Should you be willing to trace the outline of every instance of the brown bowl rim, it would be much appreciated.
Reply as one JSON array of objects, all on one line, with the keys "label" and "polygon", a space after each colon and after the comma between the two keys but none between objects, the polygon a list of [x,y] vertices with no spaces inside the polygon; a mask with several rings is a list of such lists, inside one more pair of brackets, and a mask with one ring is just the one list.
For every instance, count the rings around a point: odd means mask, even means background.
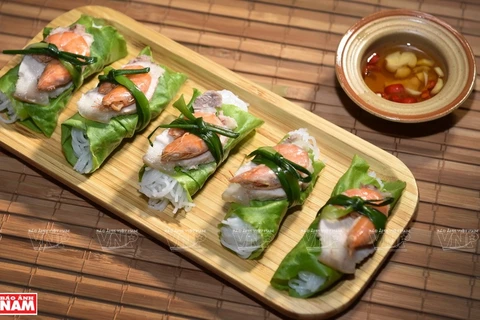
[{"label": "brown bowl rim", "polygon": [[[358,105],[362,108],[371,113],[387,120],[399,122],[424,122],[440,118],[448,114],[460,106],[466,100],[473,88],[476,78],[476,68],[475,57],[471,48],[467,40],[460,32],[444,21],[430,14],[420,11],[404,9],[389,10],[381,11],[366,16],[350,27],[341,40],[337,49],[335,63],[335,67],[337,78],[340,84],[349,97]],[[345,46],[352,38],[360,28],[378,19],[392,16],[411,16],[431,21],[439,25],[455,36],[460,43],[466,56],[469,65],[468,80],[461,92],[447,105],[437,110],[421,114],[405,115],[387,112],[372,105],[367,103],[358,95],[353,90],[346,78],[341,60]]]}]

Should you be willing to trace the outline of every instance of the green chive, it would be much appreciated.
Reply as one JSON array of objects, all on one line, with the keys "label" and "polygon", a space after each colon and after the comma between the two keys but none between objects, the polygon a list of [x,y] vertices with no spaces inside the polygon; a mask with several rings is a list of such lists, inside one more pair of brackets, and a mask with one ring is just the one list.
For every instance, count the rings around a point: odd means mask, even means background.
[{"label": "green chive", "polygon": [[154,129],[147,139],[152,147],[153,145],[151,138],[158,128],[177,128],[182,129],[201,138],[206,144],[217,164],[220,164],[224,159],[224,151],[218,134],[231,138],[237,138],[240,134],[231,130],[204,122],[203,117],[196,118],[193,113],[193,103],[200,93],[198,90],[194,89],[194,95],[187,105],[183,95],[172,105],[182,113],[183,117],[177,118],[169,124],[161,125]]},{"label": "green chive", "polygon": [[102,75],[99,75],[98,78],[100,82],[106,82],[104,81],[115,83],[115,78],[116,76],[127,75],[137,74],[148,73],[151,69],[148,67],[140,69],[114,69],[110,67],[110,68],[104,70],[107,72]]},{"label": "green chive", "polygon": [[54,58],[59,60],[68,71],[72,78],[72,81],[76,89],[77,88],[81,87],[83,81],[83,77],[81,67],[87,65],[97,62],[97,57],[89,57],[68,52],[64,51],[60,51],[55,44],[43,42],[40,42],[29,45],[26,49],[18,50],[3,50],[2,52],[5,54],[24,54],[43,55],[47,55]]},{"label": "green chive", "polygon": [[[382,213],[374,207],[379,207],[384,206],[390,204],[394,201],[394,197],[388,197],[384,199],[378,200],[364,200],[360,197],[357,196],[351,197],[341,194],[339,194],[329,199],[325,205],[337,205],[345,207],[364,215],[371,220],[375,227],[376,231],[384,230],[386,225],[387,217]],[[320,213],[323,208],[318,212]]]},{"label": "green chive", "polygon": [[98,77],[100,82],[104,82],[106,81],[119,84],[125,87],[133,96],[135,100],[136,104],[136,109],[138,120],[136,131],[141,131],[147,126],[151,119],[151,113],[148,100],[145,95],[126,75],[135,74],[145,73],[150,71],[149,67],[141,69],[121,69],[117,70],[112,68],[106,68],[104,74]]},{"label": "green chive", "polygon": [[198,89],[194,88],[193,91],[194,91],[192,96],[188,104],[187,103],[187,108],[192,114],[194,111],[193,105],[197,97],[201,95],[202,94]]},{"label": "green chive", "polygon": [[[277,176],[287,196],[290,206],[294,206],[301,203],[301,192],[299,182],[303,182],[307,183],[312,181],[312,176],[309,170],[287,159],[277,152],[271,147],[261,147],[248,155],[248,157],[254,157],[251,162],[258,164],[263,164],[270,168]],[[307,175],[303,178],[299,171]]]},{"label": "green chive", "polygon": [[68,52],[64,51],[60,51],[56,45],[52,43],[41,42],[30,45],[24,49],[18,50],[3,50],[2,52],[5,54],[30,54],[47,55],[62,61],[66,61],[70,63],[75,66],[82,66],[92,64],[97,61],[97,57],[89,57]]},{"label": "green chive", "polygon": [[71,76],[73,84],[76,88],[80,88],[83,83],[84,78],[83,77],[80,67],[74,65],[67,61],[61,60],[60,61],[62,64],[67,70]]},{"label": "green chive", "polygon": [[174,102],[173,106],[179,110],[187,119],[191,121],[195,121],[196,118],[193,114],[193,97],[191,100],[188,106],[185,102],[185,100],[183,94],[182,94],[180,98],[178,100]]}]

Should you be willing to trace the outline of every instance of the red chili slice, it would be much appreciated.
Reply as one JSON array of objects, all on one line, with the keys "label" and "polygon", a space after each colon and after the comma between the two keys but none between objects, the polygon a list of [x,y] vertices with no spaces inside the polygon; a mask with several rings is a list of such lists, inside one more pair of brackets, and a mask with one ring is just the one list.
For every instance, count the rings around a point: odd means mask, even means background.
[{"label": "red chili slice", "polygon": [[437,81],[435,80],[429,80],[427,84],[427,85],[426,89],[430,90],[433,89],[436,84]]},{"label": "red chili slice", "polygon": [[364,76],[368,76],[372,71],[379,71],[378,67],[374,65],[366,65],[363,74],[364,72]]},{"label": "red chili slice", "polygon": [[413,97],[404,97],[406,98],[402,98],[399,102],[404,103],[416,103],[417,101],[417,99]]},{"label": "red chili slice", "polygon": [[380,57],[375,53],[371,55],[367,60],[367,64],[372,65],[374,65],[379,61]]},{"label": "red chili slice", "polygon": [[385,86],[384,92],[388,94],[398,93],[402,93],[405,92],[405,89],[403,85],[401,84],[393,84],[386,87]]},{"label": "red chili slice", "polygon": [[398,95],[397,94],[393,94],[392,93],[391,98],[390,100],[396,102],[400,102],[402,98]]},{"label": "red chili slice", "polygon": [[428,90],[424,90],[424,92],[423,90],[420,96],[423,99],[427,99],[431,97],[430,92]]}]

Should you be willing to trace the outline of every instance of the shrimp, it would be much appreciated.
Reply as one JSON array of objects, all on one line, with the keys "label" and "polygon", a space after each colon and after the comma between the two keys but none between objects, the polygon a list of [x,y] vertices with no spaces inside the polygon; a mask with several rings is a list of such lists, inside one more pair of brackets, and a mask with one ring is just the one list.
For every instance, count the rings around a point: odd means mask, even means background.
[{"label": "shrimp", "polygon": [[51,43],[56,45],[59,50],[81,55],[86,56],[90,56],[90,47],[87,42],[84,38],[83,35],[72,30],[73,31],[68,31],[56,33],[50,35],[45,38],[45,42]]},{"label": "shrimp", "polygon": [[[45,38],[45,42],[51,43],[56,45],[60,51],[64,51],[85,56],[90,56],[90,45],[84,37],[85,30],[79,27],[75,27],[79,30],[71,30],[53,33]],[[45,70],[40,77],[37,86],[38,90],[45,91],[53,91],[58,87],[67,84],[71,81],[71,77],[68,71],[59,60],[44,56],[41,56],[36,59],[47,63]]]},{"label": "shrimp", "polygon": [[[371,245],[375,240],[371,233],[376,231],[373,223],[366,217],[355,212],[353,212],[339,219],[320,219],[318,230],[318,236],[321,240],[322,250],[317,260],[343,273],[352,274],[355,272],[356,264],[358,264],[375,251],[375,248]],[[357,196],[365,200],[382,200],[385,196],[377,190],[366,187],[348,190],[342,193],[350,197]],[[389,210],[389,205],[374,208],[386,215]]]},{"label": "shrimp", "polygon": [[105,95],[112,91],[112,90],[119,85],[116,84],[111,82],[105,81],[106,82],[101,82],[98,86],[98,93]]},{"label": "shrimp", "polygon": [[[280,188],[281,184],[275,173],[265,165],[261,164],[230,179],[230,183],[237,183],[248,189],[273,189]],[[308,168],[310,165],[310,159],[307,151],[295,144],[284,143],[275,146],[274,149],[287,159],[303,167]]]},{"label": "shrimp", "polygon": [[44,91],[52,91],[59,87],[68,83],[71,81],[71,76],[67,69],[62,65],[60,61],[55,59],[48,63],[38,81],[37,86],[38,89]]},{"label": "shrimp", "polygon": [[[123,86],[101,85],[99,88],[99,92],[106,93],[102,100],[102,105],[106,107],[116,111],[120,111],[121,109],[134,103],[134,98],[130,91]],[[139,74],[135,74],[127,75],[127,78],[133,82],[143,93],[146,93],[149,87],[152,80],[150,73],[141,73]],[[128,65],[122,69],[143,69],[143,66],[137,65]]]},{"label": "shrimp", "polygon": [[[357,248],[372,244],[374,240],[372,236],[375,232],[375,228],[371,220],[366,217],[362,215],[357,219],[355,223],[349,231],[347,238],[347,246],[351,252]],[[360,197],[365,200],[381,200],[385,197],[377,190],[365,187],[357,189],[351,189],[344,192],[343,194],[351,197],[356,196]],[[390,208],[389,204],[384,206],[376,207],[375,208],[386,216],[387,216]]]},{"label": "shrimp", "polygon": [[[162,153],[161,158],[162,162],[170,162],[193,158],[202,154],[208,151],[208,147],[204,141],[196,135],[177,129],[169,129],[169,134],[176,139],[166,146]],[[205,122],[219,126],[223,126],[223,124],[219,118],[213,113],[195,112],[194,116],[198,118],[202,117]]]}]

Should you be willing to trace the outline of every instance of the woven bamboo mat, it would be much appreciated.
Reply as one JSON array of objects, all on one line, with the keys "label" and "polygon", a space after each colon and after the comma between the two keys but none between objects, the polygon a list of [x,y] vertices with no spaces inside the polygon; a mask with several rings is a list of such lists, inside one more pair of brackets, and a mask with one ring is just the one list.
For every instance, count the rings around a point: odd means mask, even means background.
[{"label": "woven bamboo mat", "polygon": [[[62,13],[81,5],[103,5],[118,10],[211,59],[237,72],[395,155],[411,169],[418,181],[421,201],[409,233],[359,300],[340,319],[480,319],[480,242],[478,238],[480,221],[480,81],[466,103],[451,115],[426,124],[400,125],[380,120],[362,111],[349,100],[335,81],[333,64],[336,47],[344,32],[361,17],[382,9],[403,8],[422,10],[442,18],[463,33],[472,46],[480,66],[480,3],[476,0],[402,0],[311,1],[279,0],[247,1],[225,0],[142,0],[134,1],[70,0],[0,0],[0,49],[21,48],[50,21]],[[46,319],[68,318],[107,319],[276,319],[282,316],[183,258],[180,252],[172,252],[168,245],[156,241],[21,161],[0,148],[0,292],[39,292],[39,315]],[[0,68],[9,60],[10,56],[0,55]]]}]

